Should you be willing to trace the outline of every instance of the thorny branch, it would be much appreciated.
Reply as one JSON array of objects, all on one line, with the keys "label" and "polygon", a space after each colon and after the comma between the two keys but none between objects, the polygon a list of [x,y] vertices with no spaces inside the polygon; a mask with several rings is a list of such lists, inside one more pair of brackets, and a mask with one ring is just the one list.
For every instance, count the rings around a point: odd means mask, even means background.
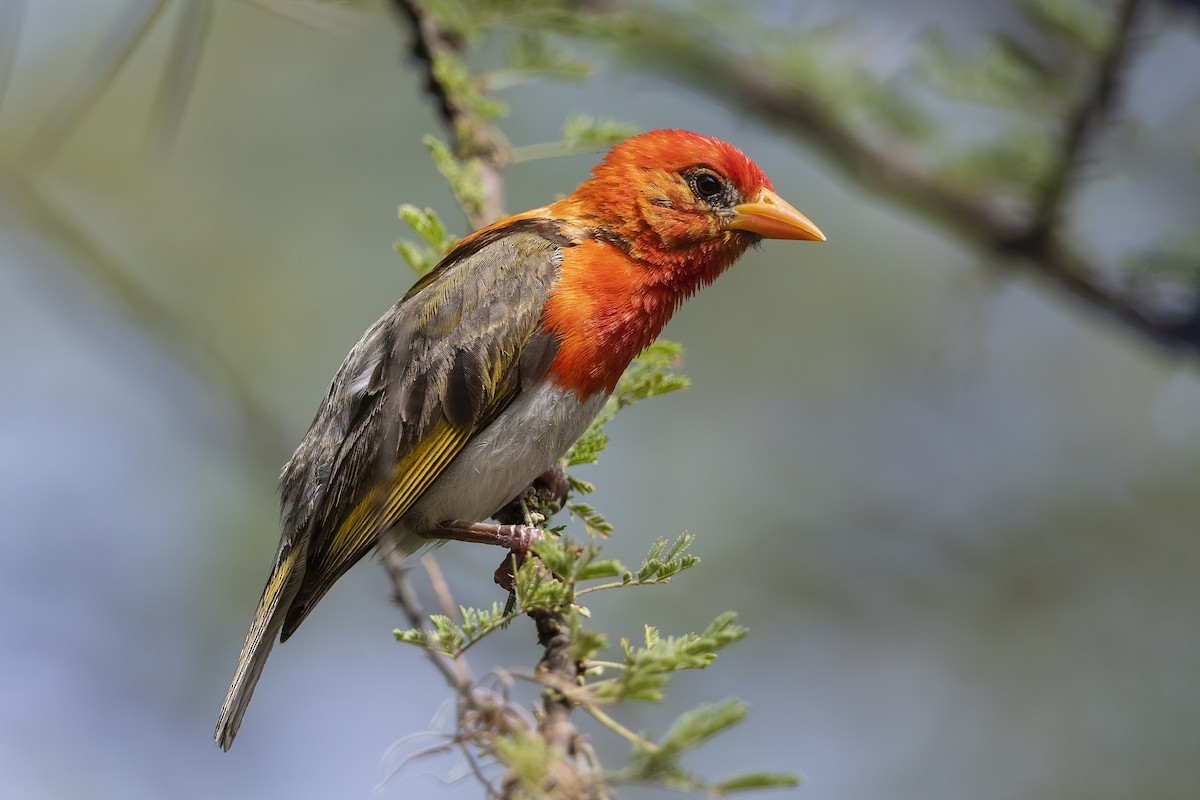
[{"label": "thorny branch", "polygon": [[[478,228],[497,220],[503,213],[503,193],[502,172],[509,161],[510,147],[488,122],[457,98],[451,86],[440,79],[436,61],[443,56],[460,54],[464,43],[441,26],[433,16],[426,12],[419,0],[394,0],[394,5],[411,28],[413,38],[412,53],[424,70],[427,90],[437,103],[438,111],[455,136],[455,154],[460,160],[477,162],[484,196],[477,212],[468,214],[471,225]],[[556,797],[600,798],[600,775],[594,771],[586,749],[579,746],[579,736],[570,717],[575,704],[563,694],[546,689],[542,714],[538,718],[538,730],[550,748],[560,756],[554,760],[566,769],[554,770],[549,779]],[[543,611],[530,614],[536,624],[539,644],[545,651],[537,669],[565,685],[576,685],[581,668],[571,656],[570,625],[562,613]],[[385,559],[397,591],[397,596],[413,627],[420,628],[424,623],[411,598],[405,599],[407,584],[399,563],[391,555]],[[430,654],[450,684],[467,703],[473,690],[460,661],[454,660],[456,669],[446,665],[440,656]],[[520,788],[511,777],[505,780],[502,797],[514,797]],[[558,580],[547,572],[545,580]]]},{"label": "thorny branch", "polygon": [[[531,612],[545,653],[536,671],[513,672],[513,676],[545,686],[543,712],[537,716],[537,729],[547,746],[547,774],[540,788],[546,796],[561,800],[605,800],[604,775],[588,746],[579,738],[569,715],[579,699],[579,666],[570,656],[570,627],[563,615],[552,612]],[[408,762],[458,749],[490,797],[509,799],[526,796],[520,781],[513,774],[504,775],[498,788],[484,766],[496,757],[494,742],[498,736],[530,735],[535,724],[502,693],[494,692],[473,681],[462,654],[447,655],[425,646],[426,656],[454,691],[456,730],[431,746],[408,757]],[[412,628],[422,630],[428,618],[409,582],[410,563],[397,549],[383,547],[383,562],[393,585],[395,600]],[[421,560],[445,611],[454,609],[443,580],[431,558]],[[503,681],[506,673],[497,673]]]},{"label": "thorny branch", "polygon": [[[547,612],[535,612],[530,614],[536,624],[539,644],[544,648],[544,654],[539,664],[539,669],[564,678],[572,683],[578,678],[580,667],[571,656],[570,628],[562,614]],[[573,704],[565,696],[552,692],[547,692],[544,702],[545,719],[541,725],[549,745],[565,754],[571,754],[575,751],[574,742],[577,735],[570,719]]]},{"label": "thorny branch", "polygon": [[[535,673],[546,688],[543,697],[543,709],[538,718],[538,729],[552,755],[551,762],[562,767],[552,771],[544,788],[557,798],[579,798],[583,800],[594,800],[605,797],[602,773],[577,731],[571,717],[577,701],[571,692],[560,690],[564,687],[578,687],[583,667],[573,658],[571,650],[571,627],[566,615],[556,610],[538,610],[528,612],[536,626],[538,641],[544,652]],[[522,522],[520,504],[511,504],[496,515],[501,522]],[[504,797],[516,797],[517,783],[509,779],[504,786]],[[538,563],[544,581],[560,580]],[[525,493],[531,500],[535,499],[539,490],[537,483]]]},{"label": "thorny branch", "polygon": [[[408,578],[409,561],[400,550],[380,541],[381,560],[393,584],[394,600],[404,613],[410,626],[419,629],[424,627],[426,616]],[[443,657],[432,649],[424,648],[430,661],[443,676],[449,685],[461,696],[468,697],[471,692],[470,677],[461,661]],[[431,579],[435,575],[440,573],[431,573]]]},{"label": "thorny branch", "polygon": [[[508,735],[518,730],[529,730],[532,724],[504,695],[474,683],[464,659],[441,654],[426,646],[424,653],[454,691],[456,730],[438,743],[410,755],[405,763],[441,754],[453,748],[458,750],[491,799],[504,796],[487,773],[479,755],[489,755],[488,746],[496,736]],[[394,600],[404,613],[409,625],[415,629],[422,629],[426,621],[426,615],[409,580],[410,561],[396,548],[381,547],[383,564],[393,584]],[[449,595],[433,560],[426,557],[422,562],[444,606]]]},{"label": "thorny branch", "polygon": [[426,12],[419,0],[393,0],[393,5],[410,26],[413,35],[412,54],[424,71],[427,90],[436,102],[440,114],[455,136],[454,152],[461,161],[477,163],[483,190],[483,200],[478,210],[466,210],[471,227],[480,228],[503,217],[503,186],[501,174],[509,161],[509,147],[500,134],[479,114],[454,94],[453,90],[439,75],[438,64],[440,59],[459,54],[464,47],[461,39],[447,30],[430,14]]}]

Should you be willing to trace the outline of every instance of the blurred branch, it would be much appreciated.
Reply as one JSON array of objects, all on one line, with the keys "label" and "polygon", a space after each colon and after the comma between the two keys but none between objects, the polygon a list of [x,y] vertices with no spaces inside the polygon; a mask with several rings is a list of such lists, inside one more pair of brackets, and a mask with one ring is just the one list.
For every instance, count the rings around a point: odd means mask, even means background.
[{"label": "blurred branch", "polygon": [[24,12],[24,0],[13,0],[0,5],[0,111],[3,107],[3,103],[11,77],[12,69],[16,59],[17,48]]},{"label": "blurred branch", "polygon": [[44,228],[44,240],[69,243],[80,255],[69,262],[78,269],[86,270],[93,285],[101,287],[125,312],[124,316],[150,333],[156,341],[163,343],[197,367],[200,374],[214,375],[223,386],[238,411],[244,426],[245,435],[257,456],[274,471],[290,449],[283,427],[271,411],[259,403],[235,368],[219,351],[195,331],[187,327],[174,312],[127,274],[84,229],[43,198],[32,183],[22,176],[11,174],[3,177],[0,185],[8,189],[16,202],[25,208],[29,219],[38,221]]},{"label": "blurred branch", "polygon": [[654,52],[645,55],[655,67],[703,88],[736,108],[785,128],[788,132],[801,137],[849,177],[900,204],[912,206],[965,237],[980,243],[1002,241],[1015,237],[1021,228],[1011,213],[970,192],[941,181],[898,152],[872,144],[839,115],[805,89],[794,86],[739,53],[710,41],[698,41],[692,37],[667,35],[658,39]]},{"label": "blurred branch", "polygon": [[[421,628],[425,623],[426,615],[409,580],[408,573],[411,562],[402,551],[395,547],[385,547],[385,543],[380,541],[381,561],[393,585],[394,600],[404,613],[410,627]],[[470,689],[470,677],[464,662],[456,658],[446,657],[431,648],[423,648],[432,664],[444,677],[448,685],[464,698],[469,699]],[[434,567],[429,573],[434,582],[440,597],[449,595],[444,588],[436,586],[440,581],[440,571]],[[425,556],[424,563],[431,563],[431,557]]]},{"label": "blurred branch", "polygon": [[[126,316],[197,368],[198,373],[214,376],[237,409],[256,456],[273,471],[291,449],[280,420],[256,399],[244,379],[218,349],[183,322],[175,312],[129,276],[89,233],[37,190],[36,174],[53,158],[111,84],[165,11],[171,0],[143,0],[118,16],[93,58],[92,65],[47,118],[25,154],[25,160],[1,176],[2,184],[33,218],[47,229],[46,239],[70,243],[81,256],[68,262],[122,307]],[[193,83],[210,13],[211,0],[198,0],[183,7],[169,62],[160,86],[155,116],[165,142],[177,127]],[[16,37],[16,25],[10,34],[0,30],[0,57],[11,61],[15,44],[6,37]],[[19,22],[22,5],[18,3],[1,20],[6,23]],[[8,64],[0,63],[0,74]]]},{"label": "blurred branch", "polygon": [[[447,64],[456,63],[466,44],[461,36],[449,30],[418,0],[393,0],[393,5],[410,27],[413,36],[412,53],[423,69],[427,90],[436,102],[439,114],[454,134],[454,155],[459,161],[476,166],[483,196],[476,208],[464,208],[472,228],[482,227],[504,216],[502,172],[509,162],[509,146],[484,116],[447,77]],[[473,75],[466,80],[474,81]]]},{"label": "blurred branch", "polygon": [[[1156,310],[1143,298],[1108,282],[1069,239],[1062,222],[1063,212],[1091,149],[1120,110],[1122,77],[1131,69],[1133,43],[1144,15],[1145,0],[1122,0],[1108,25],[1107,42],[1097,55],[1087,89],[1064,118],[1054,162],[1032,207],[1023,212],[993,196],[958,186],[915,162],[905,149],[886,142],[878,144],[852,124],[832,102],[712,36],[697,36],[694,26],[673,24],[666,14],[641,25],[613,25],[622,32],[618,45],[632,58],[710,94],[748,115],[757,117],[806,142],[845,176],[899,205],[911,208],[987,253],[1003,257],[1005,263],[1029,273],[1087,309],[1114,320],[1166,349],[1200,355],[1200,306],[1185,315]],[[574,7],[610,21],[646,15],[620,0],[580,0]]]},{"label": "blurred branch", "polygon": [[164,153],[174,141],[182,121],[184,113],[194,85],[212,16],[212,0],[191,0],[182,6],[176,25],[176,29],[156,98],[148,133],[153,136],[158,146]]},{"label": "blurred branch", "polygon": [[55,155],[137,49],[167,7],[169,0],[143,0],[140,6],[134,6],[119,18],[108,31],[104,42],[95,55],[91,68],[82,72],[82,78],[71,92],[45,121],[26,155],[28,162],[35,167],[45,164]]},{"label": "blurred branch", "polygon": [[1090,89],[1067,118],[1061,143],[1061,151],[1040,198],[1030,230],[1030,237],[1047,235],[1060,225],[1060,214],[1072,181],[1077,175],[1090,146],[1112,114],[1119,99],[1120,82],[1127,68],[1133,32],[1138,22],[1138,14],[1143,5],[1142,0],[1123,0],[1114,21],[1109,44],[1101,54]]},{"label": "blurred branch", "polygon": [[[606,797],[602,772],[594,761],[590,749],[584,746],[571,716],[577,702],[572,693],[558,690],[554,687],[579,688],[583,668],[573,655],[571,623],[561,607],[529,609],[526,614],[535,622],[539,644],[544,650],[535,673],[546,688],[543,694],[543,712],[537,719],[537,730],[549,751],[552,762],[562,767],[552,771],[543,787],[555,797],[595,800]],[[496,515],[497,520],[510,523],[524,522],[521,502],[509,504]],[[521,798],[521,783],[514,774],[506,776],[503,797]],[[540,562],[533,565],[542,581],[563,583],[561,579]],[[525,495],[535,507],[542,507],[538,489],[532,485]],[[566,475],[560,471],[562,480],[566,482]]]},{"label": "blurred branch", "polygon": [[[461,654],[446,655],[430,647],[423,647],[428,659],[441,674],[455,695],[456,718],[455,733],[445,736],[446,744],[439,743],[419,751],[408,757],[402,765],[445,752],[448,746],[460,751],[489,798],[497,798],[501,795],[476,755],[477,750],[485,752],[490,737],[509,734],[516,730],[526,730],[530,724],[504,695],[485,690],[473,684],[467,664]],[[381,560],[393,585],[394,599],[413,629],[422,630],[427,617],[409,579],[410,560],[396,547],[384,548],[381,543]],[[427,556],[423,562],[439,596],[445,605],[449,594],[431,557]]]},{"label": "blurred branch", "polygon": [[[440,114],[455,135],[454,156],[463,163],[476,163],[483,196],[477,208],[464,207],[472,227],[481,227],[503,217],[502,173],[510,160],[510,147],[468,99],[462,98],[445,75],[445,59],[460,57],[464,44],[462,38],[444,28],[417,0],[395,0],[395,5],[409,25],[413,35],[412,51],[424,70],[427,90],[435,100]],[[555,755],[551,759],[563,768],[549,779],[557,797],[600,797],[597,776],[591,774],[589,759],[575,747],[579,737],[571,718],[574,703],[559,693],[546,690],[543,713],[538,720],[538,734]],[[581,670],[572,655],[570,623],[558,610],[531,611],[543,652],[538,670],[574,686]],[[385,557],[400,599],[404,585],[401,560],[390,554]],[[442,672],[460,697],[460,703],[473,704],[470,683],[453,680],[445,668]],[[505,777],[502,798],[523,796],[521,781],[512,773]],[[414,615],[411,603],[402,603],[414,629],[424,624],[420,614]],[[581,792],[562,793],[564,786],[579,787]],[[543,568],[543,580],[559,580]],[[428,650],[434,661],[442,658]]]}]

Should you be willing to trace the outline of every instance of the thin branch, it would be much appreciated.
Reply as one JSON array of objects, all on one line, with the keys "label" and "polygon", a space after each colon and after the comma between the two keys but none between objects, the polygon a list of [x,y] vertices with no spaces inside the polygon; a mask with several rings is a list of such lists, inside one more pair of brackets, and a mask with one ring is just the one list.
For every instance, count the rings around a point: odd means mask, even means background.
[{"label": "thin branch", "polygon": [[[477,166],[484,195],[478,209],[465,209],[473,226],[480,227],[496,220],[503,215],[502,172],[511,159],[511,149],[481,115],[471,109],[468,103],[461,101],[440,77],[437,65],[440,58],[460,56],[464,42],[442,27],[418,0],[394,0],[394,5],[408,23],[413,35],[412,53],[423,66],[427,90],[435,100],[440,114],[455,135],[455,156],[463,161],[473,161]],[[581,669],[571,656],[570,626],[565,616],[557,612],[531,612],[544,653],[537,669],[573,685]],[[544,714],[539,720],[539,730],[549,747],[561,752],[564,764],[577,762],[578,778],[585,779],[589,760],[574,759],[578,734],[571,720],[573,702],[560,693],[547,691],[543,701]],[[385,558],[400,598],[406,584],[390,552]],[[506,795],[516,787],[510,780],[506,785]],[[558,580],[547,572],[545,580]],[[584,786],[598,782],[584,780]],[[590,789],[589,796],[600,796]],[[414,628],[424,624],[415,620]],[[411,610],[405,605],[412,621]]]},{"label": "thin branch", "polygon": [[429,579],[435,594],[438,598],[443,614],[448,618],[457,622],[461,621],[459,612],[454,602],[445,578],[432,554],[428,554],[421,559],[421,564]]},{"label": "thin branch", "polygon": [[503,216],[503,187],[501,174],[509,162],[509,148],[499,133],[480,115],[463,102],[438,75],[437,64],[439,59],[458,56],[462,52],[464,44],[460,38],[445,29],[423,6],[419,0],[393,0],[393,5],[407,22],[413,34],[412,54],[422,66],[427,90],[436,102],[440,116],[455,135],[454,149],[456,157],[465,162],[473,162],[477,165],[483,190],[483,198],[478,210],[465,209],[471,226],[478,228],[495,221]]},{"label": "thin branch", "polygon": [[[541,671],[536,672],[516,670],[509,670],[509,674],[513,677],[540,684],[561,693],[565,697],[580,704],[587,712],[603,725],[631,743],[648,752],[655,753],[661,750],[659,746],[634,732],[610,716],[596,703],[593,691],[601,682],[593,682],[584,687],[572,682],[565,682],[560,676]],[[613,665],[624,668],[625,664]],[[588,662],[594,664],[600,662]]]},{"label": "thin branch", "polygon": [[[381,560],[392,582],[395,602],[400,607],[412,628],[420,630],[424,628],[426,616],[412,587],[408,574],[409,563],[404,553],[396,546],[388,546],[385,540],[381,538],[379,545]],[[470,679],[463,662],[457,659],[443,657],[431,647],[422,647],[428,659],[460,697],[468,698],[473,695]]]},{"label": "thin branch", "polygon": [[[602,797],[602,782],[593,773],[592,760],[579,745],[580,737],[571,717],[576,701],[567,693],[548,688],[543,697],[543,712],[538,721],[538,729],[549,748],[557,752],[562,763],[571,767],[571,784],[580,786],[586,797]],[[571,651],[571,625],[565,614],[557,609],[548,611],[539,610],[527,612],[536,625],[539,645],[544,649],[535,673],[545,687],[577,687],[582,665],[574,660]],[[504,522],[514,522],[520,519],[526,506],[526,502],[513,502],[497,513],[497,518]],[[539,563],[538,567],[543,581],[556,581],[560,579]],[[535,484],[527,489],[524,497],[536,498],[538,490]]]},{"label": "thin branch", "polygon": [[1123,0],[1114,20],[1107,48],[1101,55],[1090,88],[1066,120],[1060,155],[1040,197],[1031,228],[1033,235],[1044,235],[1060,224],[1059,218],[1073,180],[1079,173],[1081,164],[1093,142],[1118,105],[1121,80],[1129,61],[1132,40],[1143,0]]},{"label": "thin branch", "polygon": [[[579,666],[571,656],[570,625],[563,614],[556,612],[530,612],[536,625],[539,643],[544,649],[544,653],[537,670],[559,677],[564,683],[573,684],[578,680]],[[565,757],[574,753],[574,742],[578,734],[571,720],[572,700],[557,692],[547,692],[543,700],[545,715],[539,726],[549,746],[558,749]],[[555,578],[547,576],[551,581]]]},{"label": "thin branch", "polygon": [[[946,184],[894,149],[873,144],[819,98],[747,56],[713,39],[693,36],[685,26],[657,25],[653,26],[654,48],[642,48],[630,39],[624,44],[638,48],[636,56],[641,62],[672,77],[694,85],[739,110],[782,128],[785,132],[799,138],[852,179],[899,204],[913,207],[964,237],[978,243],[1002,241],[1019,236],[1023,229],[1020,217],[971,192]],[[606,12],[620,7],[605,6]]]},{"label": "thin branch", "polygon": [[25,7],[24,0],[13,0],[5,4],[0,4],[0,108],[2,110],[16,60],[19,41]]}]

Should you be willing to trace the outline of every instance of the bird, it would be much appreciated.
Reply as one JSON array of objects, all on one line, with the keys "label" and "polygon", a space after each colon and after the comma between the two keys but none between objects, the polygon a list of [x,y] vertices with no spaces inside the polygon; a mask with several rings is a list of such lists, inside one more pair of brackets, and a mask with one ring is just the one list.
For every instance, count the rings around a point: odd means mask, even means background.
[{"label": "bird", "polygon": [[778,195],[764,171],[732,143],[684,130],[653,130],[616,143],[574,192],[550,204],[500,220],[461,239],[362,335],[342,362],[307,432],[280,474],[281,536],[275,560],[245,640],[213,736],[223,750],[230,749],[275,640],[286,641],[340,576],[378,546],[412,554],[430,543],[455,539],[525,550],[543,533],[536,527],[485,522],[558,461],[600,411],[625,369],[656,337],[681,304],[764,238],[826,241],[818,226]]}]

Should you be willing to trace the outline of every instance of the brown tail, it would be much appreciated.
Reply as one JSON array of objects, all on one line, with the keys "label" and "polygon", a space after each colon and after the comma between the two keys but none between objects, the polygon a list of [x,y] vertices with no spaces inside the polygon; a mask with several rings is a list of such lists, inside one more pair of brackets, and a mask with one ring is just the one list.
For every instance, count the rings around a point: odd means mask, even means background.
[{"label": "brown tail", "polygon": [[288,554],[282,554],[266,585],[244,643],[230,687],[220,711],[214,734],[215,741],[226,751],[231,747],[266,660],[277,637],[291,602],[299,588],[304,571],[304,562],[300,555],[303,548],[294,546]]}]

